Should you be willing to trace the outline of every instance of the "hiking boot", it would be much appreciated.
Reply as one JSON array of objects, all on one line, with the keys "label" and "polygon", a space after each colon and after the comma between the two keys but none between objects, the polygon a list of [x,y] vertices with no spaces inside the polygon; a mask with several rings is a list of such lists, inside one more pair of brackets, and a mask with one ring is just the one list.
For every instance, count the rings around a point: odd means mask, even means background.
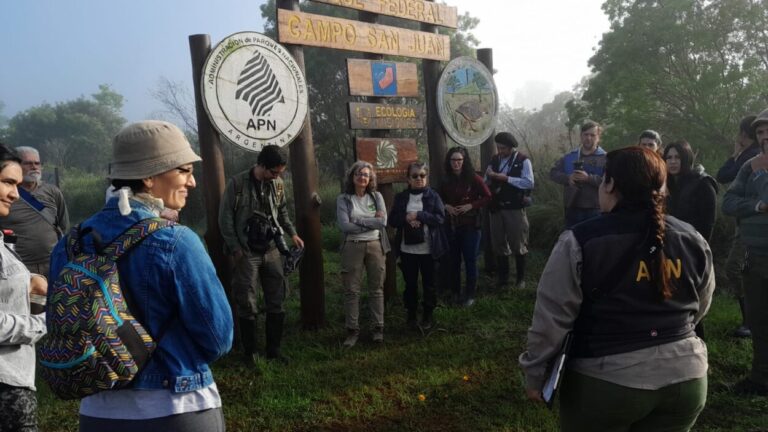
[{"label": "hiking boot", "polygon": [[746,325],[742,324],[732,332],[732,336],[734,337],[743,338],[749,338],[752,336],[751,331]]},{"label": "hiking boot", "polygon": [[354,347],[356,344],[358,340],[359,336],[359,330],[355,329],[348,329],[347,332],[347,336],[344,342],[343,343],[343,347],[348,348]]},{"label": "hiking boot", "polygon": [[738,395],[747,396],[747,395],[768,396],[768,386],[761,384],[755,382],[748,378],[746,378],[736,383],[733,387],[733,392]]},{"label": "hiking boot", "polygon": [[464,301],[463,306],[467,308],[473,306],[475,302],[475,299],[470,297],[471,298],[468,298]]},{"label": "hiking boot", "polygon": [[377,327],[373,329],[372,334],[372,341],[375,343],[379,343],[377,344],[383,343],[384,338],[383,327]]},{"label": "hiking boot", "polygon": [[525,280],[521,280],[516,282],[515,288],[521,290],[526,288],[526,284]]}]

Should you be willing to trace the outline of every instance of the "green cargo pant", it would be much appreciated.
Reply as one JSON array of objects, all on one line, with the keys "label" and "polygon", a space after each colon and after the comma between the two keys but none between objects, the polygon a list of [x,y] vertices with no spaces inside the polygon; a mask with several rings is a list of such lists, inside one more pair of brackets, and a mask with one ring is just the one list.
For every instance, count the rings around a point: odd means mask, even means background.
[{"label": "green cargo pant", "polygon": [[670,385],[657,390],[646,390],[627,387],[587,376],[570,370],[566,370],[560,396],[560,410],[561,432],[591,432],[595,431],[608,432],[681,432],[690,430],[705,405],[707,390],[707,377]]}]

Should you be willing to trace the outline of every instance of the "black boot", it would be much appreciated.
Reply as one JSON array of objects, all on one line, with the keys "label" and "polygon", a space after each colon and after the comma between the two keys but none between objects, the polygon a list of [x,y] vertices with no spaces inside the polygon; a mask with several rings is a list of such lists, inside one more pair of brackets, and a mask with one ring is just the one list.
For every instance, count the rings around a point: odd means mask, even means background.
[{"label": "black boot", "polygon": [[751,337],[751,331],[748,326],[747,319],[746,310],[744,301],[745,301],[744,297],[740,297],[738,300],[741,312],[742,318],[742,324],[737,328],[733,331],[732,335],[735,337],[747,338]]},{"label": "black boot", "polygon": [[243,351],[243,363],[249,366],[253,365],[255,363],[254,358],[257,351],[257,322],[255,318],[253,319],[240,318],[239,321],[241,340]]},{"label": "black boot", "polygon": [[516,288],[521,289],[525,288],[525,255],[515,255],[516,267]]},{"label": "black boot", "polygon": [[497,266],[496,270],[497,274],[497,289],[505,289],[508,284],[510,269],[509,261],[509,257],[504,255],[500,256],[497,256]]},{"label": "black boot", "polygon": [[415,309],[408,309],[407,312],[407,321],[406,325],[409,330],[414,330],[418,329],[417,318],[417,313]]},{"label": "black boot", "polygon": [[433,310],[429,309],[428,310],[424,310],[422,320],[420,324],[420,328],[423,330],[428,330],[432,329],[433,326],[434,328]]},{"label": "black boot", "polygon": [[266,356],[268,360],[276,360],[284,364],[288,363],[289,359],[281,354],[280,348],[284,324],[285,312],[279,313],[266,313]]}]

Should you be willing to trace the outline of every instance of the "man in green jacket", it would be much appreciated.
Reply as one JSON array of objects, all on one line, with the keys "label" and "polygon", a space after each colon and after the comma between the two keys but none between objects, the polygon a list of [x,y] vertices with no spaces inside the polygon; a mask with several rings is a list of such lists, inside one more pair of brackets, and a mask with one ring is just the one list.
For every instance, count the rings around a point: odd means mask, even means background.
[{"label": "man in green jacket", "polygon": [[283,233],[288,234],[297,248],[304,248],[304,243],[298,235],[288,215],[284,184],[280,176],[286,170],[287,158],[277,145],[267,145],[260,152],[255,166],[232,177],[226,187],[219,211],[219,224],[226,251],[235,261],[232,284],[239,322],[242,343],[246,362],[251,364],[256,351],[257,285],[263,288],[266,317],[266,357],[284,362],[288,361],[280,352],[285,313],[283,307],[287,282],[283,269],[281,253],[287,249],[282,238]]},{"label": "man in green jacket", "polygon": [[745,293],[745,307],[752,333],[753,359],[751,376],[736,384],[735,391],[741,394],[749,394],[768,395],[768,317],[765,313],[768,308],[768,108],[760,113],[751,124],[761,153],[744,163],[725,195],[723,202],[723,213],[737,217],[739,223],[740,239],[747,252],[744,275],[742,281]]}]

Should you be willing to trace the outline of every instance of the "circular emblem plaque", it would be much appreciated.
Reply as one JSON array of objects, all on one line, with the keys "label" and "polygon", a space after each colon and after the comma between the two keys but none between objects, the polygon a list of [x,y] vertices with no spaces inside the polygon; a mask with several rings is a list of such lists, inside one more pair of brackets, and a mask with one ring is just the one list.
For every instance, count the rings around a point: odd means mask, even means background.
[{"label": "circular emblem plaque", "polygon": [[306,81],[298,65],[285,48],[269,37],[255,32],[238,32],[224,39],[212,50],[205,62],[201,86],[204,106],[212,123],[219,133],[235,144],[252,151],[259,151],[267,144],[287,145],[297,136],[303,127],[308,108],[308,97]]},{"label": "circular emblem plaque", "polygon": [[444,69],[438,83],[437,92],[437,103],[439,116],[444,128],[450,137],[459,144],[465,146],[477,146],[489,138],[495,129],[498,110],[498,100],[496,87],[492,75],[483,64],[471,57],[460,57],[451,61]]}]

